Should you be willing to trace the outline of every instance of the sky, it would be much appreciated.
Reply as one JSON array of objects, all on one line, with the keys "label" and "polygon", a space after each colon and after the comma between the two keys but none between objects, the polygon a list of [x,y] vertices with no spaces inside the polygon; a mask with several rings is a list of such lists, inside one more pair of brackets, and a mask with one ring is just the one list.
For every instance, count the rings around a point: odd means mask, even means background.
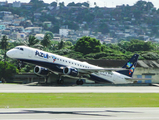
[{"label": "sky", "polygon": [[[96,2],[97,6],[102,7],[116,7],[116,5],[123,5],[123,4],[127,5],[127,4],[131,6],[135,4],[138,0],[59,0],[57,1],[60,2],[64,2],[66,6],[68,3],[74,2],[77,3],[81,2],[80,3],[89,1],[89,2],[92,8],[93,6],[94,8],[94,2]],[[149,2],[148,1],[153,3],[156,8],[159,8],[159,0],[143,0],[145,1]],[[14,1],[27,2],[27,3],[31,1],[29,0],[6,0],[10,3],[13,3]],[[58,0],[44,0],[42,0],[46,3],[50,3]],[[7,1],[5,0],[0,0],[1,1]]]}]

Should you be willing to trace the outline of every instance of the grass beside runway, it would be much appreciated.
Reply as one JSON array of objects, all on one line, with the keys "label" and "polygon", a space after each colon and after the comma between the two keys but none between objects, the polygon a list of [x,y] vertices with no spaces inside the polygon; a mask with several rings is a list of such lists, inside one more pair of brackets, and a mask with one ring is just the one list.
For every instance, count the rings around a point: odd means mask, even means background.
[{"label": "grass beside runway", "polygon": [[159,107],[159,94],[157,93],[0,93],[0,108],[7,108],[5,107],[13,108],[56,108],[63,107],[61,108],[70,107],[97,107],[101,108],[106,107]]}]

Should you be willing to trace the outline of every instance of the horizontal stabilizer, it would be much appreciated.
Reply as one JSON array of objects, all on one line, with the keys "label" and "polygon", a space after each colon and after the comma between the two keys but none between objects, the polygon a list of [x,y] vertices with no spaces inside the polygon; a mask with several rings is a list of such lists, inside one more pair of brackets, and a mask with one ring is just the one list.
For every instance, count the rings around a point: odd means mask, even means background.
[{"label": "horizontal stabilizer", "polygon": [[127,80],[135,81],[136,80],[152,80],[152,78],[124,78]]}]

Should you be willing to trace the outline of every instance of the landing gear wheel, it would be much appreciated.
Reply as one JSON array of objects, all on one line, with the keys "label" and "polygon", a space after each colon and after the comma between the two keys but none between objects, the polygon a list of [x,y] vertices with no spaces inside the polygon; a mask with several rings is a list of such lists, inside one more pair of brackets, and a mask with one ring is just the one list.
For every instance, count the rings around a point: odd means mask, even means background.
[{"label": "landing gear wheel", "polygon": [[76,83],[78,85],[83,85],[84,81],[83,83],[83,80],[77,80]]}]

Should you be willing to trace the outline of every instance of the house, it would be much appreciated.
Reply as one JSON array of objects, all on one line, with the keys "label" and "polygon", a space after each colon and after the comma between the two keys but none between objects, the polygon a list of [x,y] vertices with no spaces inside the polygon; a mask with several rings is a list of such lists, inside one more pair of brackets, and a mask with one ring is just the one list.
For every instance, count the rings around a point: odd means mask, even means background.
[{"label": "house", "polygon": [[37,18],[39,18],[43,15],[40,13],[34,13],[34,17]]},{"label": "house", "polygon": [[26,31],[25,30],[23,26],[15,26],[15,31],[18,32],[22,33]]},{"label": "house", "polygon": [[9,30],[5,30],[1,33],[5,35],[10,35],[11,31]]},{"label": "house", "polygon": [[14,26],[19,26],[21,22],[19,21],[15,21],[11,24]]},{"label": "house", "polygon": [[34,6],[33,5],[32,3],[23,3],[20,5],[24,8],[29,10],[30,9]]},{"label": "house", "polygon": [[91,31],[88,31],[84,30],[83,32],[83,36],[89,36],[90,32]]},{"label": "house", "polygon": [[4,6],[8,4],[8,1],[4,2],[0,2],[0,6]]},{"label": "house", "polygon": [[4,21],[12,21],[14,18],[14,16],[12,15],[5,15],[3,18]]},{"label": "house", "polygon": [[35,33],[41,33],[42,31],[42,27],[29,27],[25,28],[25,30],[26,33],[32,33],[30,32]]},{"label": "house", "polygon": [[69,29],[59,29],[59,33],[61,37],[62,36],[67,37],[68,35]]},{"label": "house", "polygon": [[25,39],[26,38],[26,34],[24,33],[17,33],[17,39]]},{"label": "house", "polygon": [[6,25],[0,25],[0,30],[5,30],[6,29]]},{"label": "house", "polygon": [[43,40],[43,39],[45,35],[43,34],[36,34],[35,37],[39,40]]},{"label": "house", "polygon": [[25,18],[23,17],[17,17],[17,18],[13,20],[15,21],[21,21],[19,22],[25,21]]},{"label": "house", "polygon": [[11,15],[12,13],[13,12],[5,11],[0,11],[0,18],[1,20],[4,16],[8,15]]},{"label": "house", "polygon": [[15,7],[19,7],[17,8],[21,7],[21,2],[19,0],[18,2],[16,1],[14,2],[13,2],[12,6]]},{"label": "house", "polygon": [[49,28],[52,26],[52,22],[50,21],[45,21],[43,24],[43,25],[48,27]]}]

